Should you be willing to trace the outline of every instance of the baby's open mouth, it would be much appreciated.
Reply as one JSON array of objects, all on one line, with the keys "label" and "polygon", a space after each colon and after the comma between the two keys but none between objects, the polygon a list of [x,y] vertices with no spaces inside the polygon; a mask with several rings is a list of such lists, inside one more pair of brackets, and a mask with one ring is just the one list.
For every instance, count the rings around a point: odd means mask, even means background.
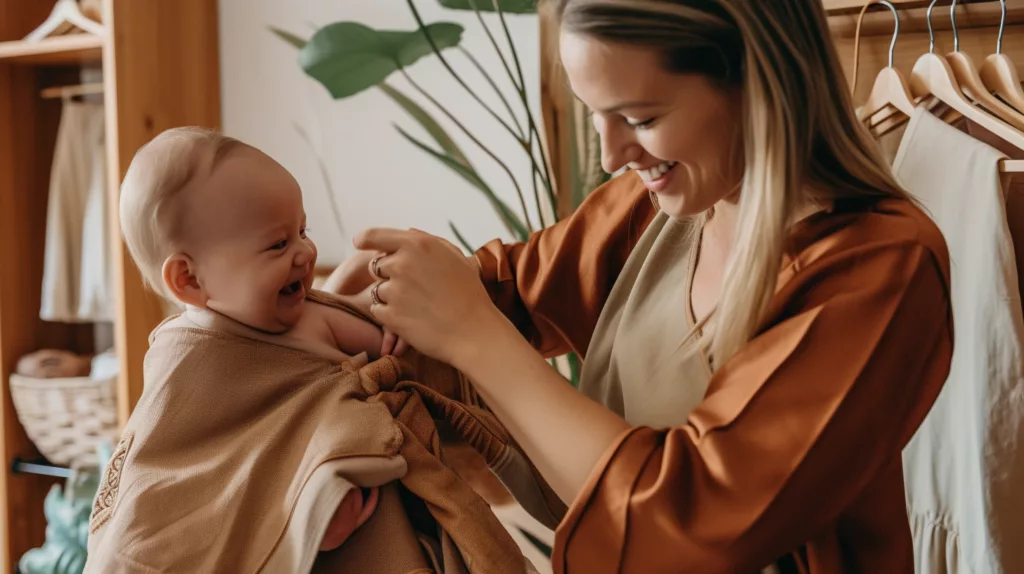
[{"label": "baby's open mouth", "polygon": [[280,294],[287,296],[292,295],[298,292],[302,287],[302,281],[297,281],[293,283],[280,290]]}]

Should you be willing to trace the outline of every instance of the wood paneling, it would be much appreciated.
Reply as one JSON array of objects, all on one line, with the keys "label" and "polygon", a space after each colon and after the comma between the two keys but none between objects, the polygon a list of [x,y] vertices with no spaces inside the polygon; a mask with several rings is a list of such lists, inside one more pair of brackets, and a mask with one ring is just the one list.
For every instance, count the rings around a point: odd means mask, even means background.
[{"label": "wood paneling", "polygon": [[[110,156],[111,187],[111,209],[117,210],[120,183],[137,149],[165,129],[185,125],[199,125],[212,128],[220,128],[220,83],[216,1],[210,0],[147,0],[143,2],[128,0],[108,0],[111,17],[105,20],[111,28],[114,50],[107,51],[104,61],[107,86],[108,132],[115,135],[107,141],[118,151]],[[164,308],[157,296],[143,288],[141,277],[124,246],[117,226],[112,226],[116,248],[115,287],[121,305],[117,319],[115,335],[121,366],[121,380],[118,388],[119,415],[123,424],[140,396],[143,388],[142,369],[149,334],[164,317]],[[116,213],[109,220],[118,221]]]}]

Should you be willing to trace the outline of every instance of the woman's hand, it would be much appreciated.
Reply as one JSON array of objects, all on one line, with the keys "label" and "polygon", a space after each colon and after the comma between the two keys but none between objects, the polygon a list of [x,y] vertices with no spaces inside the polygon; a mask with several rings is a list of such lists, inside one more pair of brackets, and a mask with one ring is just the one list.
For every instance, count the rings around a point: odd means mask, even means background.
[{"label": "woman's hand", "polygon": [[479,269],[453,245],[443,239],[415,230],[406,231],[380,228],[365,231],[354,240],[357,249],[386,254],[377,258],[371,257],[366,266],[369,274],[378,274],[379,282],[370,287],[371,294],[375,292],[377,299],[371,307],[371,313],[384,325],[420,351],[457,367],[463,358],[472,355],[472,347],[490,332],[511,326],[493,305],[479,278]]},{"label": "woman's hand", "polygon": [[456,247],[446,241],[422,232],[372,228],[355,239],[356,248],[385,253],[368,271],[380,279],[368,290],[377,294],[370,311],[384,324],[425,353],[454,366],[470,378],[481,395],[551,485],[567,503],[575,498],[604,452],[629,425],[622,418],[578,392],[540,356],[491,302],[479,275],[479,268],[462,255]]},{"label": "woman's hand", "polygon": [[[324,291],[340,295],[361,295],[357,300],[365,300],[364,310],[369,312],[369,293],[368,288],[375,282],[369,267],[379,253],[368,251],[359,251],[345,261],[334,270],[322,286]],[[383,342],[380,351],[380,356],[389,355],[401,356],[407,349],[408,344],[385,326],[383,330]]]}]

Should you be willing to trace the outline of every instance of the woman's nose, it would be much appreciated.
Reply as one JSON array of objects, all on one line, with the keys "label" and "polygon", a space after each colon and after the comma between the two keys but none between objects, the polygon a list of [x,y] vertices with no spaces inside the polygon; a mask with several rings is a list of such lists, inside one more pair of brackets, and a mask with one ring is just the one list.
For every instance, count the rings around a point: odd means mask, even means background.
[{"label": "woman's nose", "polygon": [[602,167],[608,173],[613,173],[630,162],[638,159],[641,154],[641,150],[639,146],[631,136],[633,132],[624,133],[623,129],[608,124],[611,122],[595,123],[600,137],[602,154]]}]

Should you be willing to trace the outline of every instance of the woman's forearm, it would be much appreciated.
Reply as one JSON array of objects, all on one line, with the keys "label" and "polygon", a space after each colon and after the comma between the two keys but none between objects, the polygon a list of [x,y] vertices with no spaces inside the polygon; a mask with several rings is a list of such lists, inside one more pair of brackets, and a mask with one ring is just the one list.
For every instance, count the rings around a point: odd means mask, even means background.
[{"label": "woman's forearm", "polygon": [[557,494],[567,503],[571,503],[580,491],[601,457],[620,434],[630,428],[624,419],[578,392],[545,361],[506,321],[502,326],[487,331],[492,334],[470,343],[456,366],[472,380],[477,389]]}]

